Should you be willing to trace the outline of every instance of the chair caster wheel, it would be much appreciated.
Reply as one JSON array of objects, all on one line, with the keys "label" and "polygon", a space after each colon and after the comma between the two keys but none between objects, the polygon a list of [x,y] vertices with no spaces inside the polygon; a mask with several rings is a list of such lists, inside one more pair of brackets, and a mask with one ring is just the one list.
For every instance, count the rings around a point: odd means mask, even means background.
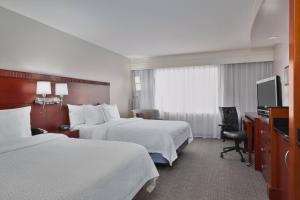
[{"label": "chair caster wheel", "polygon": [[224,158],[223,154],[221,152],[220,157],[223,158]]}]

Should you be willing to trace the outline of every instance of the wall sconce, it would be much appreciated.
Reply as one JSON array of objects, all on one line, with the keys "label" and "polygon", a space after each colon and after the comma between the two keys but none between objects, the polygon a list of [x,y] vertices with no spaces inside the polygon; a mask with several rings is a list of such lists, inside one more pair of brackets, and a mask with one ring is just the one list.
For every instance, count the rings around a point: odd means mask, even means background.
[{"label": "wall sconce", "polygon": [[53,97],[47,98],[47,95],[53,94],[51,92],[51,83],[48,81],[37,81],[36,92],[37,95],[41,95],[43,97],[36,97],[35,102],[37,104],[43,105],[43,109],[46,103],[47,104],[56,104],[60,103],[60,99],[57,97]]},{"label": "wall sconce", "polygon": [[36,92],[37,95],[41,95],[42,97],[43,98],[37,97],[36,96],[35,102],[36,104],[40,104],[43,105],[43,109],[46,102],[46,96],[50,94],[51,94],[51,83],[47,81],[37,81]]},{"label": "wall sconce", "polygon": [[63,102],[63,97],[66,95],[68,95],[68,88],[67,83],[56,83],[55,86],[55,95],[61,96],[60,97],[60,99],[59,99],[61,106]]}]

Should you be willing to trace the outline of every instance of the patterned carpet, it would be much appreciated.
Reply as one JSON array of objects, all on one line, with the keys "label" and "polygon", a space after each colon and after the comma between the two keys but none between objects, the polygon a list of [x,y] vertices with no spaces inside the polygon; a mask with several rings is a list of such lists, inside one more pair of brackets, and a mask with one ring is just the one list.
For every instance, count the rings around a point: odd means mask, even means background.
[{"label": "patterned carpet", "polygon": [[196,139],[180,154],[179,158],[172,167],[164,166],[158,166],[160,177],[156,188],[153,193],[142,198],[145,200],[268,200],[266,186],[261,173],[257,172],[251,167],[247,167],[245,163],[241,163],[238,155],[235,151],[226,154],[224,159],[220,159],[219,154],[224,146],[231,146],[231,143],[224,143],[218,140],[212,140]]}]

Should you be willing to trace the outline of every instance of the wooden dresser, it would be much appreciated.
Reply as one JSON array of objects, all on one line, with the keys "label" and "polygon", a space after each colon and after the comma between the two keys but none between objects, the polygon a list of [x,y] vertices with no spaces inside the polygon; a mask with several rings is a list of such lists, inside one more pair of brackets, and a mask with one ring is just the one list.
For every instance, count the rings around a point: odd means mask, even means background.
[{"label": "wooden dresser", "polygon": [[246,118],[251,120],[253,124],[253,130],[246,130],[249,131],[253,131],[254,136],[255,140],[254,144],[255,154],[255,169],[262,172],[262,174],[265,179],[267,186],[270,200],[284,200],[288,199],[288,175],[287,156],[289,148],[288,127],[288,122],[289,112],[288,108],[269,108],[269,116],[267,117],[251,114],[246,114]]},{"label": "wooden dresser", "polygon": [[261,117],[259,123],[260,123],[259,127],[259,135],[261,143],[260,151],[261,156],[260,157],[261,159],[260,164],[261,162],[261,167],[260,167],[264,177],[268,184],[270,182],[271,176],[271,159],[272,147],[271,143],[272,141],[271,137],[270,124],[270,119],[266,117]]}]

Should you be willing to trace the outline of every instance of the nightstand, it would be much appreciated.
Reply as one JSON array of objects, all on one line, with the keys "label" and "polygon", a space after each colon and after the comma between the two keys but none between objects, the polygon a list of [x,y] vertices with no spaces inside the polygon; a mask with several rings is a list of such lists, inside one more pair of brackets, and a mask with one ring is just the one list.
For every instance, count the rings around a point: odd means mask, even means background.
[{"label": "nightstand", "polygon": [[48,132],[51,133],[63,134],[71,138],[79,138],[79,130],[52,130]]}]

